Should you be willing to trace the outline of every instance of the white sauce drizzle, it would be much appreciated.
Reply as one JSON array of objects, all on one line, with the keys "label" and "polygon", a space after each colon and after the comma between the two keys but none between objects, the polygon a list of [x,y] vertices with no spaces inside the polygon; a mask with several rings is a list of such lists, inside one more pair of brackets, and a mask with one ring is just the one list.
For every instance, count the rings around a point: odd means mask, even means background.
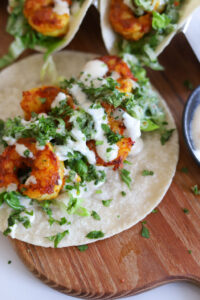
[{"label": "white sauce drizzle", "polygon": [[33,153],[25,146],[26,145],[16,143],[15,148],[16,151],[20,156],[25,157],[27,158],[27,157],[24,153],[27,149],[29,152],[28,158],[35,158],[34,157]]},{"label": "white sauce drizzle", "polygon": [[87,86],[88,81],[90,81],[94,79],[101,78],[108,72],[108,67],[105,63],[100,60],[92,60],[88,62],[87,62],[82,70],[83,74],[81,75],[80,80],[84,82]]},{"label": "white sauce drizzle", "polygon": [[200,104],[195,111],[191,126],[191,134],[192,138],[195,148],[194,154],[200,162]]},{"label": "white sauce drizzle", "polygon": [[60,146],[56,146],[54,147],[55,151],[56,154],[61,161],[64,161],[68,159],[68,153],[73,153],[73,151],[77,151],[84,155],[89,160],[87,161],[91,164],[95,164],[96,162],[95,155],[93,151],[89,150],[89,149],[86,144],[86,140],[85,136],[79,129],[75,128],[74,127],[71,131],[72,137],[77,141],[72,141],[74,140],[70,139],[67,141],[67,145]]},{"label": "white sauce drizzle", "polygon": [[29,176],[25,183],[25,185],[33,184],[37,184],[37,180],[35,176],[31,175],[30,178]]},{"label": "white sauce drizzle", "polygon": [[69,10],[69,6],[68,2],[60,0],[54,0],[54,5],[53,12],[54,12],[59,15],[70,14]]},{"label": "white sauce drizzle", "polygon": [[17,191],[18,186],[16,185],[18,184],[12,183],[8,185],[6,189],[7,192]]},{"label": "white sauce drizzle", "polygon": [[59,105],[60,102],[67,99],[67,95],[65,93],[59,92],[55,98],[51,105],[51,108],[54,108]]},{"label": "white sauce drizzle", "polygon": [[140,120],[134,118],[127,113],[125,111],[123,115],[124,122],[125,128],[126,126],[125,134],[133,140],[131,141],[134,141],[141,136],[140,125]]},{"label": "white sauce drizzle", "polygon": [[3,140],[10,146],[14,145],[16,143],[16,139],[11,137],[5,136],[4,135]]}]

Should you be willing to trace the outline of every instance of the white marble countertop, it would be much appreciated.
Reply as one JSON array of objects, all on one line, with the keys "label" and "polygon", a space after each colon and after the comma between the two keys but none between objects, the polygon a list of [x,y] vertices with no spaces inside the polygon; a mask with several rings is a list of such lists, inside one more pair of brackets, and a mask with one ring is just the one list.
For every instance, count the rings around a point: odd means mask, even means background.
[{"label": "white marble countertop", "polygon": [[[69,296],[60,293],[52,289],[43,283],[35,277],[28,270],[21,261],[15,252],[13,248],[9,239],[0,234],[0,247],[1,251],[0,258],[0,300],[33,300],[37,299],[60,300],[69,300],[76,299]],[[129,297],[128,299],[141,300],[187,300],[200,300],[200,288],[194,285],[187,283],[173,283],[163,286],[159,287],[136,296]],[[7,261],[11,261],[10,265]]]}]

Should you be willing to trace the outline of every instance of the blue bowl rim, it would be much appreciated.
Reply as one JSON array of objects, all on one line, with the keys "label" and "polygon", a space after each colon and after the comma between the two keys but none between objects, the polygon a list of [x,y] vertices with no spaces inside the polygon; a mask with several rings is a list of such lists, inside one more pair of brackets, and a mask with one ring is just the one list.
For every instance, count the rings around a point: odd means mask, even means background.
[{"label": "blue bowl rim", "polygon": [[[195,95],[199,93],[200,95],[200,84],[189,96],[184,108],[183,114],[182,123],[184,138],[190,152],[197,163],[200,167],[200,162],[197,158],[194,153],[194,148],[190,140],[190,133],[188,129],[187,123],[189,111],[189,109],[193,100]],[[190,121],[192,121],[191,119]]]}]

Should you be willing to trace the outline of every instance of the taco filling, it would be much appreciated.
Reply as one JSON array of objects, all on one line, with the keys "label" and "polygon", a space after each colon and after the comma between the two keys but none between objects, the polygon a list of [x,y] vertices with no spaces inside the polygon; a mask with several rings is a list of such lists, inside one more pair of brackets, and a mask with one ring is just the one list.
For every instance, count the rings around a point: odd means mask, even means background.
[{"label": "taco filling", "polygon": [[138,60],[143,64],[155,69],[162,69],[157,60],[155,50],[165,37],[175,30],[176,30],[180,15],[180,11],[185,0],[111,0],[106,4],[106,0],[102,0],[102,8],[105,4],[110,12],[107,12],[111,28],[119,36],[118,42],[115,46],[119,54],[129,53],[135,55]]},{"label": "taco filling", "polygon": [[0,69],[12,63],[25,49],[36,49],[41,51],[45,51],[45,59],[53,52],[61,47],[65,46],[71,39],[77,30],[84,15],[91,1],[85,0],[14,0],[10,0],[8,8],[9,14],[6,31],[14,37],[14,40],[9,49],[8,54],[4,55],[0,60]]},{"label": "taco filling", "polygon": [[[49,245],[57,247],[60,240],[70,233],[70,227],[82,218],[93,218],[97,224],[101,219],[100,211],[103,205],[107,210],[114,200],[117,189],[124,200],[133,186],[132,175],[129,169],[131,162],[144,151],[143,134],[150,135],[153,130],[157,132],[159,147],[165,147],[173,132],[174,128],[167,128],[166,115],[159,103],[158,95],[153,92],[142,68],[134,67],[130,68],[126,63],[116,56],[104,56],[87,62],[78,77],[63,80],[59,86],[44,86],[24,91],[20,105],[24,113],[24,118],[20,116],[1,121],[0,142],[4,149],[0,157],[0,186],[1,190],[0,199],[1,210],[9,207],[9,215],[4,224],[4,234],[16,237],[15,232],[18,226],[23,226],[28,232],[37,220],[39,214],[41,226],[44,218],[47,222],[45,232],[51,227],[56,234],[43,236],[43,240],[48,239],[53,243]],[[102,224],[99,230],[93,228],[84,236],[88,239],[102,238],[105,234]],[[106,195],[106,184],[110,185],[117,173],[118,179],[116,191],[110,189]],[[92,207],[93,197],[96,193],[99,197],[96,208]],[[34,229],[35,240],[38,231]],[[87,198],[88,204],[86,208],[84,203]],[[113,196],[106,199],[110,192]],[[80,219],[72,219],[72,215]],[[149,174],[154,175],[152,169]],[[86,219],[81,226],[87,223]],[[152,155],[151,160],[156,159]],[[123,191],[126,186],[127,192]]]}]

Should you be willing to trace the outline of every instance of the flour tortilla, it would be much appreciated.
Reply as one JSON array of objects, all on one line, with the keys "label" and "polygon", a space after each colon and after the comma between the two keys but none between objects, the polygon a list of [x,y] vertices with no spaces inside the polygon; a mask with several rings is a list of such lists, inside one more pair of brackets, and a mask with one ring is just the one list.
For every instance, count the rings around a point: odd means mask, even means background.
[{"label": "flour tortilla", "polygon": [[[87,12],[87,11],[92,4],[93,0],[84,0],[84,1],[81,6],[77,13],[73,14],[70,14],[69,27],[67,32],[65,36],[63,37],[61,37],[61,41],[60,45],[56,48],[54,52],[56,52],[66,47],[72,40],[78,31]],[[42,47],[38,46],[36,46],[35,49],[36,50],[40,52],[46,52],[46,49]],[[70,8],[72,11],[73,6],[77,3],[72,3],[72,4]],[[9,0],[9,3],[12,3],[13,0]]]},{"label": "flour tortilla", "polygon": [[[117,43],[119,39],[119,35],[114,31],[109,21],[109,13],[110,1],[112,0],[100,0],[100,15],[101,29],[104,42],[108,52],[111,54],[117,54],[118,52],[117,47]],[[185,0],[185,1],[180,10],[180,17],[175,30],[164,38],[163,40],[158,46],[155,51],[157,56],[166,48],[176,33],[181,30],[191,15],[200,5],[200,1],[198,0]]]},{"label": "flour tortilla", "polygon": [[[175,172],[178,156],[178,140],[177,131],[175,131],[170,139],[163,147],[160,142],[160,137],[158,133],[147,133],[142,135],[144,146],[142,152],[133,158],[127,158],[133,164],[124,166],[131,172],[132,181],[131,190],[120,180],[119,173],[109,169],[107,175],[108,180],[103,186],[96,188],[102,190],[103,194],[97,194],[89,188],[87,194],[83,197],[85,200],[82,205],[90,211],[95,210],[101,217],[100,221],[95,220],[91,217],[80,217],[76,215],[70,216],[61,212],[59,209],[53,209],[53,216],[58,219],[64,216],[73,224],[60,226],[56,224],[50,226],[47,220],[47,216],[40,210],[34,208],[35,212],[35,218],[31,228],[26,229],[20,224],[16,225],[13,231],[12,237],[29,243],[46,247],[53,247],[53,243],[45,237],[54,235],[67,229],[70,231],[60,243],[58,247],[86,244],[96,241],[85,237],[88,232],[95,230],[100,230],[105,233],[104,239],[110,237],[131,227],[141,220],[155,208],[161,201],[168,189],[170,185]],[[0,118],[4,119],[18,115],[24,115],[19,105],[21,97],[22,91],[27,90],[40,85],[39,77],[40,71],[43,61],[42,55],[37,54],[29,57],[9,67],[0,73]],[[98,55],[67,51],[55,54],[54,57],[59,74],[68,78],[79,74],[86,61],[98,56]],[[0,231],[4,231],[7,227],[7,219],[11,210],[4,204],[0,210]],[[161,98],[161,104],[166,112],[169,128],[176,128],[172,115],[165,103]],[[154,171],[154,175],[145,177],[140,174],[145,169]],[[102,205],[102,200],[113,199],[109,208]],[[128,194],[123,198],[120,191],[124,191]],[[19,74],[24,74],[20,78]]]}]

